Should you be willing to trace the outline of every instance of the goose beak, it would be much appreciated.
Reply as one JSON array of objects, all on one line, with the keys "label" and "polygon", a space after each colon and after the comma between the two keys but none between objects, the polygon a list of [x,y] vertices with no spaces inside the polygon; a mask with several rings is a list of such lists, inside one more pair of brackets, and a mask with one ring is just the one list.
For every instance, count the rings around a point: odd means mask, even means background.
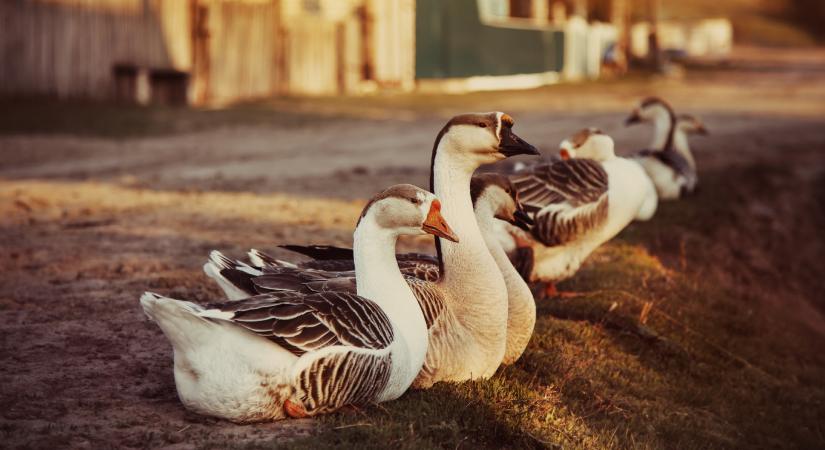
[{"label": "goose beak", "polygon": [[707,128],[706,129],[703,125],[699,125],[696,130],[697,134],[702,135],[709,135],[710,133]]},{"label": "goose beak", "polygon": [[525,231],[529,232],[531,228],[534,223],[533,219],[522,209],[517,209],[514,214],[514,220],[513,224],[518,227]]},{"label": "goose beak", "polygon": [[628,126],[639,123],[642,121],[638,111],[634,110],[625,120],[624,122],[625,126]]},{"label": "goose beak", "polygon": [[571,159],[571,157],[570,153],[566,148],[562,148],[559,152],[560,158],[565,161]]},{"label": "goose beak", "polygon": [[509,157],[519,155],[541,155],[537,148],[525,141],[514,133],[510,127],[502,127],[501,132],[501,137],[498,151],[506,157]]},{"label": "goose beak", "polygon": [[496,218],[507,222],[525,231],[529,231],[534,222],[532,218],[519,206],[515,211],[499,214],[495,216]]},{"label": "goose beak", "polygon": [[443,217],[440,212],[441,206],[439,200],[434,200],[432,203],[426,219],[422,226],[422,230],[430,234],[447,239],[454,242],[459,242],[459,239]]}]

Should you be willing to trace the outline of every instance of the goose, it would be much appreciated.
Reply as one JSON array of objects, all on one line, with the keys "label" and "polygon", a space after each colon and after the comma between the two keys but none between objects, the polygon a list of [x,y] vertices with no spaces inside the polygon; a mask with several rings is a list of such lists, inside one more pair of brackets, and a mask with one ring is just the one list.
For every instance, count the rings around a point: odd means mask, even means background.
[{"label": "goose", "polygon": [[498,231],[506,249],[513,257],[515,266],[528,268],[523,272],[529,282],[546,282],[545,295],[561,296],[554,284],[574,275],[584,261],[596,248],[616,235],[633,220],[648,220],[655,212],[658,202],[654,186],[640,165],[633,161],[615,156],[613,140],[598,129],[590,128],[582,130],[561,143],[560,153],[563,160],[552,164],[537,165],[527,172],[511,176],[526,210],[531,213],[535,223],[529,234],[510,228]]},{"label": "goose", "polygon": [[[354,292],[355,278],[351,249],[328,246],[300,246],[289,245],[282,246],[299,253],[318,259],[296,264],[278,260],[256,249],[249,251],[249,263],[231,260],[219,252],[213,251],[203,270],[223,288],[228,298],[250,296],[277,290],[294,290],[307,293],[328,289],[348,289]],[[471,181],[471,195],[475,215],[485,241],[505,281],[508,297],[507,325],[505,354],[502,362],[506,365],[513,364],[524,352],[534,329],[536,317],[535,303],[531,290],[519,272],[514,267],[498,240],[498,222],[505,221],[525,230],[533,223],[521,207],[515,187],[506,176],[492,173],[474,175]],[[419,253],[396,254],[400,270],[414,285],[421,280],[434,281],[439,277],[437,257]]]},{"label": "goose", "polygon": [[[506,348],[508,296],[505,280],[487,246],[475,217],[471,197],[471,180],[473,173],[479,166],[496,162],[508,157],[522,154],[539,155],[538,150],[513,132],[514,120],[502,112],[461,114],[450,119],[437,135],[431,156],[430,188],[444,204],[444,215],[460,238],[460,243],[443,245],[437,236],[435,241],[438,278],[434,281],[415,280],[409,284],[418,299],[429,328],[429,346],[422,371],[413,383],[414,388],[427,388],[440,381],[460,381],[491,377],[503,361]],[[347,282],[339,279],[324,281],[320,275],[317,284]],[[314,274],[304,273],[308,278]]]},{"label": "goose", "polygon": [[442,215],[440,203],[433,194],[411,185],[396,185],[373,197],[364,209],[354,233],[354,252],[358,295],[345,291],[325,291],[306,295],[294,292],[275,292],[226,303],[203,306],[146,292],[140,301],[146,315],[158,325],[171,343],[174,351],[174,373],[177,390],[182,403],[193,411],[241,423],[309,416],[330,412],[347,405],[359,405],[396,399],[406,391],[421,369],[427,350],[427,329],[422,311],[397,267],[394,246],[399,235],[433,234],[452,241],[458,240]]},{"label": "goose", "polygon": [[649,148],[637,152],[634,158],[641,164],[656,186],[659,198],[663,200],[677,199],[685,194],[694,192],[698,182],[696,163],[688,145],[687,135],[694,133],[707,136],[708,132],[702,122],[688,114],[677,115],[668,103],[658,97],[650,97],[643,100],[625,121],[626,126],[643,122],[654,123],[654,136]]}]

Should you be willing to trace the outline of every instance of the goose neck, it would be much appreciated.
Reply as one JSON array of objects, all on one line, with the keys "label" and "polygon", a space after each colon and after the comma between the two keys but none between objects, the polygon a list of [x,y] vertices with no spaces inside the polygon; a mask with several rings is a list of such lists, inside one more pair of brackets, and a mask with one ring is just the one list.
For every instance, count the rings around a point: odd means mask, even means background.
[{"label": "goose neck", "polygon": [[[395,251],[398,234],[380,226],[368,215],[362,219],[355,231],[353,247],[357,290],[358,295],[370,299],[380,306],[391,320],[402,332],[411,333],[418,331],[416,325],[423,326],[423,316],[416,300],[398,268]],[[413,319],[420,316],[421,324]]]},{"label": "goose neck", "polygon": [[530,288],[515,268],[501,245],[498,235],[502,230],[502,222],[495,218],[493,208],[489,205],[477,202],[476,213],[480,228],[491,254],[503,276],[508,298],[507,306],[507,335],[504,362],[510,364],[520,357],[526,347],[535,326],[536,314],[535,302]]},{"label": "goose neck", "polygon": [[394,399],[401,395],[409,386],[422,367],[428,349],[427,328],[423,313],[413,293],[398,268],[395,252],[398,233],[379,226],[370,215],[362,218],[355,231],[353,244],[357,291],[359,295],[375,302],[388,317],[394,331],[394,337],[392,345],[392,370],[387,386],[382,394],[382,399]]},{"label": "goose neck", "polygon": [[689,147],[687,133],[680,129],[678,127],[674,133],[674,142],[673,146],[674,150],[684,157],[692,169],[695,170],[696,167],[695,162]]},{"label": "goose neck", "polygon": [[459,286],[465,283],[477,283],[479,274],[487,274],[491,270],[498,272],[495,263],[486,246],[474,213],[470,191],[470,182],[475,166],[463,161],[455,161],[445,152],[439,152],[434,161],[433,184],[434,192],[443,204],[442,214],[460,239],[459,243],[446,242],[442,240],[439,244],[439,255],[442,264],[442,277],[447,284]]},{"label": "goose neck", "polygon": [[495,213],[492,207],[486,202],[478,202],[476,206],[476,214],[477,220],[486,244],[495,262],[503,276],[507,290],[511,305],[514,298],[521,298],[528,297],[532,301],[532,294],[524,280],[515,268],[504,250],[498,238],[499,226],[499,219],[495,218]]},{"label": "goose neck", "polygon": [[659,150],[663,150],[668,146],[668,142],[671,141],[674,125],[669,114],[658,114],[654,120],[654,132],[653,139],[650,146],[652,149]]}]

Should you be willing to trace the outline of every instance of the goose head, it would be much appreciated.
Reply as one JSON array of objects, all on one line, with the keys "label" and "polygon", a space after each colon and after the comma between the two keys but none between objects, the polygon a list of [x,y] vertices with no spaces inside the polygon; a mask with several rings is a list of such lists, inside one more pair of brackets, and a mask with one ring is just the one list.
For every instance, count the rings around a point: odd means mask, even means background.
[{"label": "goose head", "polygon": [[672,107],[665,101],[658,97],[648,97],[641,101],[638,105],[625,120],[625,126],[641,123],[648,123],[669,122],[676,119]]},{"label": "goose head", "polygon": [[681,114],[677,116],[677,128],[678,130],[687,134],[709,135],[709,132],[700,119],[688,114]]},{"label": "goose head", "polygon": [[581,130],[569,138],[563,140],[560,144],[560,148],[559,152],[562,159],[583,158],[592,159],[598,161],[604,161],[609,159],[615,157],[614,147],[614,143],[612,139],[597,128],[587,128]]},{"label": "goose head", "polygon": [[373,197],[366,205],[359,220],[359,225],[364,221],[372,222],[379,228],[384,229],[395,235],[417,235],[430,234],[450,240],[458,243],[458,238],[441,214],[441,204],[434,194],[412,185],[406,184],[400,184],[389,187]]},{"label": "goose head", "polygon": [[501,112],[491,112],[487,113],[471,113],[459,115],[452,118],[443,128],[436,139],[433,154],[434,160],[437,152],[447,152],[451,159],[464,162],[474,169],[483,164],[493,163],[507,157],[518,155],[540,155],[536,148],[522,139],[513,132],[514,120],[508,115]]},{"label": "goose head", "polygon": [[486,210],[492,212],[494,218],[505,221],[528,232],[533,224],[532,218],[527,214],[519,200],[517,190],[510,180],[504,175],[493,173],[483,173],[472,177],[471,184],[471,193],[474,209],[479,210],[482,205],[486,206]]}]

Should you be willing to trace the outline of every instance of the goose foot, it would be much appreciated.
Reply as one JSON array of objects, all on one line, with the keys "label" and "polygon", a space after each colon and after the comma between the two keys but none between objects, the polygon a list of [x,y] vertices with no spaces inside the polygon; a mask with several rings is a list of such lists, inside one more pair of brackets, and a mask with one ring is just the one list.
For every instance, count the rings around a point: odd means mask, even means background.
[{"label": "goose foot", "polygon": [[309,416],[305,409],[300,403],[292,401],[288,399],[284,403],[284,409],[287,415],[292,418],[305,418]]}]

